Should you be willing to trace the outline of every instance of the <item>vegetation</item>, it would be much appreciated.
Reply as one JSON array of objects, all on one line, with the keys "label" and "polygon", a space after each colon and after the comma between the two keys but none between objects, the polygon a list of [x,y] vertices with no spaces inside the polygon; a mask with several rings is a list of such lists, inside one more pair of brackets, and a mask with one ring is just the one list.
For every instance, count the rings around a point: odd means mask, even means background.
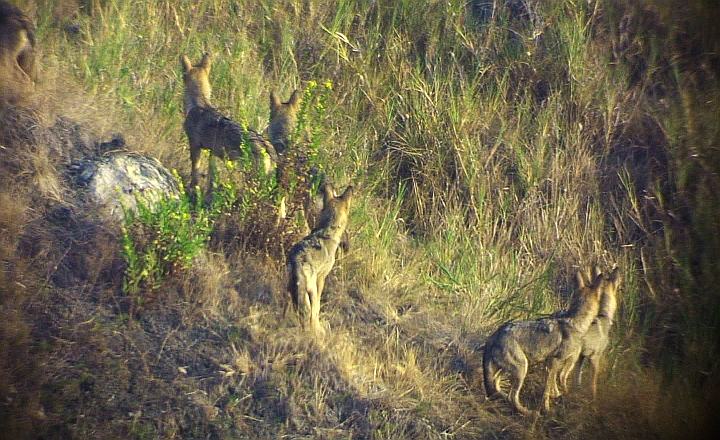
[{"label": "vegetation", "polygon": [[143,299],[137,295],[142,291],[152,291],[158,288],[165,277],[177,269],[186,269],[190,267],[195,256],[204,248],[210,237],[215,219],[230,207],[231,203],[236,199],[237,188],[229,184],[220,185],[209,207],[203,206],[202,197],[194,197],[195,201],[193,206],[190,195],[180,184],[181,192],[179,196],[167,195],[154,200],[136,196],[136,209],[125,209],[122,230],[122,253],[126,266],[122,289],[125,293],[134,297],[136,303],[140,304]]},{"label": "vegetation", "polygon": [[[350,223],[352,247],[339,260],[327,285],[321,314],[332,330],[325,341],[309,340],[283,312],[286,301],[283,253],[293,234],[277,240],[272,195],[245,170],[221,169],[227,191],[211,208],[192,207],[186,194],[128,216],[124,235],[94,229],[72,200],[62,161],[45,142],[25,134],[23,112],[2,108],[0,214],[0,396],[2,433],[13,438],[526,438],[693,438],[711,431],[719,404],[720,279],[714,263],[720,258],[720,180],[720,108],[718,12],[712,2],[530,1],[286,0],[74,1],[17,2],[36,19],[41,83],[33,107],[50,126],[58,115],[78,120],[100,134],[122,130],[131,149],[156,157],[188,182],[189,153],[182,127],[182,83],[179,54],[213,53],[213,101],[224,113],[259,130],[267,124],[269,90],[305,89],[305,105],[295,137],[316,166],[341,187],[350,182],[360,189]],[[549,313],[567,305],[576,267],[592,263],[622,268],[621,304],[596,402],[578,389],[537,421],[517,416],[503,402],[485,401],[480,368],[482,341],[504,321]],[[523,401],[537,408],[541,377],[531,375]],[[131,313],[131,298],[148,298],[140,314]]]}]

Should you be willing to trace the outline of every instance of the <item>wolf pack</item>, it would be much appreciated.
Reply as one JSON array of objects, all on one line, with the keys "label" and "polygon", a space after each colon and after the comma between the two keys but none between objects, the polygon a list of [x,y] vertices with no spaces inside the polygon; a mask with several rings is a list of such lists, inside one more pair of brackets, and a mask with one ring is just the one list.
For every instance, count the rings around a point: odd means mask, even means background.
[{"label": "wolf pack", "polygon": [[[486,396],[503,398],[521,415],[538,415],[540,410],[530,410],[520,402],[520,394],[530,368],[544,368],[547,373],[542,396],[542,409],[548,412],[552,400],[570,392],[570,376],[576,386],[581,385],[585,365],[591,369],[590,387],[592,396],[596,397],[598,377],[603,359],[609,345],[622,277],[617,266],[606,272],[597,266],[580,268],[576,275],[577,286],[569,308],[536,319],[507,321],[486,339],[482,359],[483,381]],[[212,59],[207,52],[195,65],[185,54],[180,57],[184,87],[184,127],[190,147],[190,186],[195,189],[200,178],[199,161],[202,150],[209,150],[211,166],[216,157],[233,160],[249,152],[256,168],[266,173],[275,172],[282,157],[293,147],[291,139],[302,97],[297,90],[283,103],[274,92],[270,93],[270,118],[268,128],[262,133],[244,127],[221,112],[212,104],[210,78]],[[321,299],[326,280],[335,265],[338,247],[347,245],[347,231],[354,189],[351,184],[339,193],[326,177],[317,198],[309,198],[306,207],[309,233],[288,250],[286,260],[287,276],[286,315],[294,311],[304,330],[321,337],[325,331],[320,320]],[[36,76],[34,54],[35,40],[33,22],[19,9],[4,0],[0,0],[0,73],[5,80],[33,83]],[[503,382],[509,382],[509,392],[502,391]],[[210,171],[208,188],[212,188]],[[278,215],[284,215],[280,206]]]}]

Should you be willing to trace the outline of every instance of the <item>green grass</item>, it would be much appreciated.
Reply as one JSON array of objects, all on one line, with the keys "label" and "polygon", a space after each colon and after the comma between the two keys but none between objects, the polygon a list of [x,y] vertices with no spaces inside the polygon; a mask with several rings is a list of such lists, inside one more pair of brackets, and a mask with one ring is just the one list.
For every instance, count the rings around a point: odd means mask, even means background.
[{"label": "green grass", "polygon": [[[359,188],[351,218],[352,248],[338,262],[324,298],[322,316],[333,331],[325,343],[309,343],[279,316],[285,301],[282,257],[265,255],[251,240],[273,240],[257,225],[266,220],[268,195],[248,181],[238,184],[232,205],[212,227],[215,215],[180,199],[129,217],[163,237],[185,236],[177,249],[151,257],[126,233],[127,289],[140,296],[155,288],[164,300],[127,325],[128,351],[143,388],[170,397],[181,387],[188,400],[172,401],[176,408],[156,423],[159,405],[151,400],[136,403],[144,412],[111,425],[98,412],[84,422],[107,435],[216,437],[373,438],[600,437],[670,436],[704,430],[705,416],[698,408],[715,404],[717,360],[718,310],[718,204],[711,202],[718,189],[718,102],[717,41],[691,31],[711,22],[695,5],[580,1],[524,2],[297,0],[242,2],[226,0],[139,2],[82,1],[76,17],[53,17],[53,2],[38,2],[39,59],[52,58],[43,72],[77,83],[82,95],[114,107],[110,117],[127,136],[131,148],[154,156],[189,180],[189,153],[182,125],[181,53],[195,60],[206,50],[215,55],[211,77],[214,104],[232,118],[260,131],[267,123],[269,90],[286,97],[293,88],[306,90],[296,140],[307,136],[311,159],[339,186],[352,183]],[[482,401],[479,345],[501,322],[548,314],[568,304],[579,264],[620,265],[623,277],[621,305],[596,407],[580,393],[537,424],[508,413],[504,404]],[[169,278],[163,283],[142,279],[144,269]],[[63,31],[63,19],[79,24],[77,37]],[[532,390],[542,380],[531,376],[530,406],[537,406]],[[189,365],[197,371],[175,377],[177,368]],[[627,13],[631,17],[629,31],[619,25]],[[223,179],[237,178],[237,171],[222,170]],[[685,381],[696,391],[679,394]],[[166,362],[164,349],[178,358]]]}]

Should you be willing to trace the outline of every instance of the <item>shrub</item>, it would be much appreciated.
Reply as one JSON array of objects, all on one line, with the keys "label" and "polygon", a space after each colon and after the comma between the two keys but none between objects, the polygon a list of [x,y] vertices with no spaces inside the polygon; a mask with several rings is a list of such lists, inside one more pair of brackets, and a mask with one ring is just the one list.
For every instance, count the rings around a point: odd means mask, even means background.
[{"label": "shrub", "polygon": [[127,265],[123,282],[123,291],[132,297],[135,305],[141,305],[144,300],[139,292],[144,291],[151,292],[159,287],[166,276],[179,270],[187,269],[195,257],[207,244],[215,221],[220,214],[227,211],[232,201],[237,199],[237,187],[227,183],[218,184],[211,203],[207,206],[202,205],[201,197],[193,197],[182,185],[178,177],[181,190],[179,197],[165,196],[154,201],[141,197],[136,197],[136,210],[125,208],[122,229],[122,254]]}]

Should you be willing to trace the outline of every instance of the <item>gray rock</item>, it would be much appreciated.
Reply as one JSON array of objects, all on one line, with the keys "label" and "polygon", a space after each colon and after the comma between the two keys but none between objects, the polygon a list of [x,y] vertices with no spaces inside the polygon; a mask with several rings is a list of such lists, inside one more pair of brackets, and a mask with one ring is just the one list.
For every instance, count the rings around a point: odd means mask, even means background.
[{"label": "gray rock", "polygon": [[104,155],[80,160],[73,163],[70,167],[76,185],[81,188],[84,201],[94,204],[98,207],[100,215],[114,221],[123,221],[123,208],[135,210],[137,205],[136,201],[138,197],[151,202],[155,201],[164,196],[179,196],[180,189],[176,180],[170,172],[156,159],[141,155],[128,152],[112,152]]}]

